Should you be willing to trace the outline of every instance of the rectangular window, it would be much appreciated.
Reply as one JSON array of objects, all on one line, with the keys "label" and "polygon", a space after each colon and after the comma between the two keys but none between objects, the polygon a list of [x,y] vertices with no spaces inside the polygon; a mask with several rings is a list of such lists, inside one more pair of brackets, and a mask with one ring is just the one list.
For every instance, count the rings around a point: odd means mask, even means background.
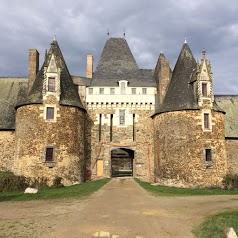
[{"label": "rectangular window", "polygon": [[121,82],[121,94],[125,94],[125,91],[126,87],[125,89],[126,83],[125,82]]},{"label": "rectangular window", "polygon": [[46,118],[47,120],[51,120],[54,119],[54,107],[47,107],[46,110]]},{"label": "rectangular window", "polygon": [[102,114],[99,114],[99,143],[101,140],[102,126]]},{"label": "rectangular window", "polygon": [[147,94],[147,88],[142,88],[142,94]]},{"label": "rectangular window", "polygon": [[55,92],[55,78],[51,77],[49,77],[48,80],[48,91],[51,92]]},{"label": "rectangular window", "polygon": [[110,94],[115,94],[115,88],[110,88]]},{"label": "rectangular window", "polygon": [[112,140],[113,126],[113,114],[110,114],[110,143]]},{"label": "rectangular window", "polygon": [[133,114],[133,141],[135,141],[135,114]]},{"label": "rectangular window", "polygon": [[104,88],[99,88],[99,94],[104,94]]},{"label": "rectangular window", "polygon": [[211,162],[212,160],[212,149],[205,149],[205,159],[207,162]]},{"label": "rectangular window", "polygon": [[48,147],[47,149],[46,147],[45,161],[48,162],[52,162],[54,158],[54,149],[52,147]]},{"label": "rectangular window", "polygon": [[132,94],[136,94],[136,88],[131,88],[131,92]]},{"label": "rectangular window", "polygon": [[125,110],[119,110],[119,125],[125,125]]},{"label": "rectangular window", "polygon": [[202,96],[208,96],[207,83],[202,83]]},{"label": "rectangular window", "polygon": [[89,93],[90,95],[93,94],[93,88],[89,88]]},{"label": "rectangular window", "polygon": [[204,129],[210,129],[209,117],[209,113],[204,113]]}]

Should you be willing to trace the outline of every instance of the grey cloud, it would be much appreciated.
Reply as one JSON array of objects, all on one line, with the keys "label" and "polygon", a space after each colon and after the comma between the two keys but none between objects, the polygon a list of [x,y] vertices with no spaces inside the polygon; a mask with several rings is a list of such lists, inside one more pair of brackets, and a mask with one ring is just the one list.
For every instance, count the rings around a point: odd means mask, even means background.
[{"label": "grey cloud", "polygon": [[238,3],[234,2],[230,4],[222,0],[210,2],[204,0],[192,1],[178,0],[160,1],[148,0],[123,0],[119,1],[105,0],[78,0],[47,0],[39,1],[23,0],[2,0],[0,4],[0,29],[2,33],[0,49],[0,75],[5,76],[9,75],[22,76],[27,74],[28,48],[37,48],[41,55],[41,64],[43,60],[45,48],[49,48],[54,35],[56,36],[71,74],[80,75],[85,75],[86,59],[86,54],[94,54],[95,65],[98,61],[107,37],[107,28],[110,28],[110,35],[116,37],[122,37],[126,27],[126,38],[138,64],[142,68],[154,68],[161,49],[170,61],[172,69],[182,47],[185,36],[196,59],[200,59],[202,48],[206,48],[208,57],[211,61],[214,74],[214,87],[216,93],[228,93],[237,94],[238,84],[237,79],[237,62],[238,46],[237,42],[238,32],[238,21],[237,17]]}]

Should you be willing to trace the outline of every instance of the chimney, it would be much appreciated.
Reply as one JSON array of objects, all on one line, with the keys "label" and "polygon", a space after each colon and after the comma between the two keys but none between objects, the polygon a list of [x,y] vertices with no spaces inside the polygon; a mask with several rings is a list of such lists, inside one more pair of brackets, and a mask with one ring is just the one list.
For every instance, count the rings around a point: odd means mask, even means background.
[{"label": "chimney", "polygon": [[39,52],[35,49],[29,49],[29,61],[28,76],[29,90],[30,90],[33,84],[39,69]]},{"label": "chimney", "polygon": [[93,56],[91,55],[87,55],[87,62],[86,77],[88,78],[92,78],[93,74]]},{"label": "chimney", "polygon": [[155,70],[155,78],[158,86],[159,100],[159,104],[161,105],[163,101],[166,94],[168,85],[170,81],[170,67],[169,62],[165,57],[163,53],[161,51]]}]

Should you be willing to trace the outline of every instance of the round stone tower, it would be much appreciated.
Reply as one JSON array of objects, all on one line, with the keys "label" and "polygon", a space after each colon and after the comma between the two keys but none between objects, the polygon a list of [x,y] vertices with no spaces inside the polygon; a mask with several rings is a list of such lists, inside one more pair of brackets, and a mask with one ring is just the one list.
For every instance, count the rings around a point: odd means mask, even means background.
[{"label": "round stone tower", "polygon": [[29,88],[22,89],[19,93],[16,117],[16,144],[14,169],[16,174],[32,178],[47,178],[50,185],[56,177],[61,177],[63,184],[68,185],[77,182],[81,182],[84,178],[84,166],[85,154],[84,156],[85,111],[66,65],[58,44],[54,38],[49,51],[46,55],[44,63],[41,69],[37,74],[33,82],[29,78]]},{"label": "round stone tower", "polygon": [[154,121],[155,141],[155,154],[158,178],[178,180],[188,186],[220,186],[223,178],[227,172],[227,161],[225,145],[224,122],[223,111],[219,108],[214,100],[211,69],[210,65],[206,59],[205,51],[203,51],[203,57],[201,63],[196,63],[188,44],[185,42],[182,49],[172,74],[172,78],[169,85],[163,102],[153,116]]}]

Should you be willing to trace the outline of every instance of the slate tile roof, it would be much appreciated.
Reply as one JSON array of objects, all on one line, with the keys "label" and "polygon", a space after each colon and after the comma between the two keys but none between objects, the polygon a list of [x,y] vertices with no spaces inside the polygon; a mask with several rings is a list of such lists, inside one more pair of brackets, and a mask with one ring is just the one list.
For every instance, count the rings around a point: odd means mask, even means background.
[{"label": "slate tile roof", "polygon": [[225,137],[236,138],[238,138],[238,119],[237,121],[238,115],[238,95],[215,95],[215,99],[218,105],[221,109],[225,111],[226,114],[224,115],[225,121]]},{"label": "slate tile roof", "polygon": [[8,77],[10,78],[0,78],[0,87],[1,91],[0,96],[0,129],[3,130],[14,130],[15,128],[15,120],[16,112],[15,107],[17,102],[17,98],[18,92],[22,86],[24,84],[28,85],[28,79],[26,78],[19,78],[11,77],[13,78]]},{"label": "slate tile roof", "polygon": [[150,72],[150,70],[140,70],[132,54],[127,42],[124,38],[109,38],[106,43],[103,50],[102,54],[92,79],[91,86],[118,86],[118,80],[125,80],[129,81],[128,86],[141,87],[139,86],[155,87],[156,85],[153,76]]},{"label": "slate tile roof", "polygon": [[163,103],[160,108],[157,109],[156,113],[160,113],[174,111],[193,109],[199,109],[198,105],[195,99],[192,87],[190,83],[192,73],[193,75],[193,70],[196,69],[196,62],[190,49],[187,43],[184,43],[181,51],[172,74],[172,77],[165,97]]},{"label": "slate tile roof", "polygon": [[71,106],[77,107],[83,109],[84,109],[78,94],[73,83],[73,81],[63,57],[59,46],[56,40],[52,41],[50,49],[48,53],[41,69],[38,73],[31,89],[25,100],[21,100],[24,98],[21,94],[25,95],[25,93],[23,89],[18,96],[22,99],[18,101],[17,106],[18,107],[23,105],[34,104],[41,104],[43,101],[43,91],[42,93],[44,78],[44,67],[48,67],[49,64],[51,59],[52,54],[54,54],[57,67],[57,68],[61,68],[60,83],[60,88],[61,92],[60,97],[60,105]]},{"label": "slate tile roof", "polygon": [[[174,69],[172,73],[172,77],[168,87],[168,89],[163,102],[161,106],[156,108],[154,115],[166,112],[186,110],[197,110],[200,108],[198,102],[194,93],[193,87],[191,83],[191,79],[193,74],[196,69],[197,64],[192,53],[188,44],[184,43]],[[217,105],[215,101],[213,104],[213,110],[223,112]]]}]

